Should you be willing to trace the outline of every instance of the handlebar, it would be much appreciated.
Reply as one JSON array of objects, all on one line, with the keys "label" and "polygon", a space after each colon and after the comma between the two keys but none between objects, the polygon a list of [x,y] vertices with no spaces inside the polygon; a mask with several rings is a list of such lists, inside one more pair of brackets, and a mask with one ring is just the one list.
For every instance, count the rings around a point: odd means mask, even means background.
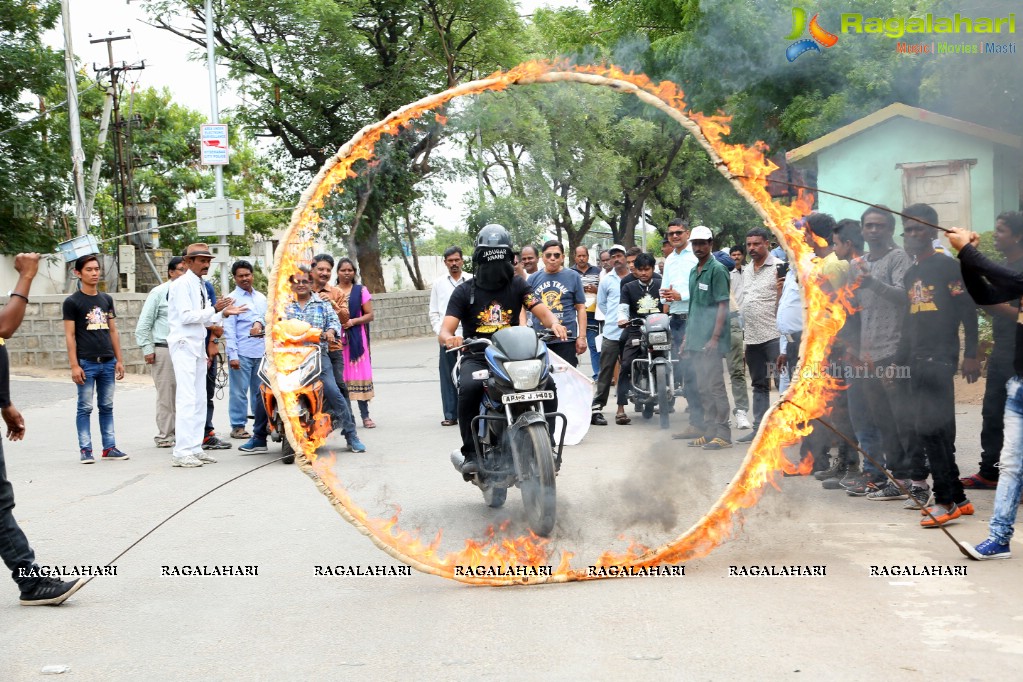
[{"label": "handlebar", "polygon": [[[492,345],[492,341],[487,338],[476,338],[468,337],[463,339],[462,345],[447,349],[446,352],[452,352],[457,351],[474,346],[487,346]],[[546,343],[548,341],[556,338],[550,330],[546,329],[537,333],[538,338]],[[574,341],[580,337],[568,337],[565,342]]]}]

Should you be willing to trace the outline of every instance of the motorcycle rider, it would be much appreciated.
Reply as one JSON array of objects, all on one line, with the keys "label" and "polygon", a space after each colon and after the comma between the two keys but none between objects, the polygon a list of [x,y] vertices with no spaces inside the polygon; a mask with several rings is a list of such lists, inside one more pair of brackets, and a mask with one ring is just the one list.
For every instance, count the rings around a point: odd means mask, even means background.
[{"label": "motorcycle rider", "polygon": [[[641,356],[640,340],[642,336],[642,327],[630,326],[630,320],[661,312],[659,299],[662,279],[655,271],[656,261],[652,255],[647,253],[640,253],[635,257],[633,267],[636,278],[627,283],[623,280],[619,305],[618,326],[624,329],[621,338],[622,357],[618,380],[620,388],[627,395],[631,387],[632,362]],[[616,424],[627,425],[632,421],[623,411],[616,416]]]},{"label": "motorcycle rider", "polygon": [[343,397],[337,384],[328,352],[328,344],[340,338],[342,331],[340,322],[331,304],[321,298],[311,290],[311,276],[303,271],[289,277],[294,299],[285,309],[285,318],[290,319],[300,319],[323,331],[323,337],[320,344],[321,350],[321,368],[320,379],[323,385],[324,401],[332,419],[332,427],[341,429],[350,450],[357,453],[366,452],[366,447],[357,436],[348,403]]},{"label": "motorcycle rider", "polygon": [[[473,255],[474,278],[464,286],[457,287],[451,295],[438,339],[447,349],[462,346],[463,338],[454,334],[460,324],[466,335],[472,338],[489,338],[502,328],[518,325],[522,308],[530,312],[561,341],[567,340],[567,331],[550,309],[538,300],[524,279],[515,275],[513,268],[513,252],[511,238],[507,230],[499,224],[490,224],[480,230]],[[477,472],[476,452],[471,427],[472,418],[478,414],[484,391],[483,380],[473,378],[473,373],[487,368],[482,346],[465,349],[460,367],[458,386],[458,423],[462,441],[461,450],[464,460],[460,471],[467,475]],[[544,410],[548,413],[557,411],[557,393],[553,400],[544,401]],[[549,379],[546,389],[556,390],[553,379]]]}]

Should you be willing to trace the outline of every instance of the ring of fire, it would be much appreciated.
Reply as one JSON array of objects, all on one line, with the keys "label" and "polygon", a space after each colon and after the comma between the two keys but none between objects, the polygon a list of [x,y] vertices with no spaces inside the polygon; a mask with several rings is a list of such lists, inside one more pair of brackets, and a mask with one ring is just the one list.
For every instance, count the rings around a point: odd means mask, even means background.
[{"label": "ring of fire", "polygon": [[[777,167],[765,158],[766,146],[759,142],[750,147],[726,143],[720,139],[729,132],[728,117],[687,112],[682,91],[672,82],[655,83],[642,74],[626,73],[613,65],[581,66],[548,62],[527,62],[513,69],[458,86],[402,107],[381,121],[363,128],[324,165],[302,196],[278,250],[269,283],[267,352],[272,359],[275,346],[286,338],[285,325],[277,324],[290,297],[288,281],[311,252],[325,198],[342,180],[356,175],[351,169],[356,160],[371,160],[376,142],[384,135],[394,135],[405,124],[457,97],[501,90],[514,85],[572,82],[604,87],[633,95],[674,119],[699,141],[721,173],[752,206],[784,246],[803,283],[804,319],[801,361],[811,367],[823,366],[833,339],[845,321],[846,291],[830,298],[820,287],[820,272],[802,232],[792,222],[811,211],[812,198],[801,194],[789,207],[772,201],[766,189],[767,177]],[[466,540],[464,550],[440,555],[440,533],[429,543],[398,527],[398,517],[377,520],[356,504],[333,472],[334,456],[317,456],[316,451],[325,440],[326,433],[308,434],[287,419],[284,430],[299,455],[298,463],[340,514],[392,557],[420,571],[467,583],[492,585],[533,584],[593,579],[585,569],[571,568],[572,553],[563,551],[552,575],[489,577],[455,574],[454,566],[541,566],[551,564],[546,540],[531,534],[516,538],[495,537],[493,530],[485,541]],[[837,384],[827,375],[794,377],[783,401],[770,408],[737,473],[711,509],[682,535],[654,549],[632,543],[625,552],[604,551],[592,565],[642,568],[664,563],[679,563],[706,555],[729,537],[742,509],[753,506],[778,471],[796,471],[781,450],[809,433],[808,420],[825,414],[827,401]],[[289,416],[297,413],[297,394],[281,392],[272,361],[267,371],[275,394]]]}]

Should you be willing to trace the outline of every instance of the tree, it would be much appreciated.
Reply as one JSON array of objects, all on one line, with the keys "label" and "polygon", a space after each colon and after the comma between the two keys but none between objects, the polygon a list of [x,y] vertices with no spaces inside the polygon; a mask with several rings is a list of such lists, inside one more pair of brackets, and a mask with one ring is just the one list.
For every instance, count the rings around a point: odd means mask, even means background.
[{"label": "tree", "polygon": [[[61,216],[61,209],[68,198],[65,168],[70,167],[70,156],[59,159],[47,134],[47,101],[52,104],[65,99],[46,100],[43,95],[63,79],[63,62],[61,53],[46,47],[41,38],[44,32],[53,28],[60,15],[60,4],[55,0],[47,0],[31,3],[15,0],[0,0],[0,62],[5,66],[0,72],[0,174],[0,185],[5,189],[0,195],[0,253],[15,253],[21,251],[51,252],[57,241],[67,234]],[[35,118],[26,117],[38,110]]]},{"label": "tree", "polygon": [[[322,0],[221,0],[214,11],[216,49],[248,103],[237,112],[242,121],[281,141],[288,153],[310,170],[320,167],[336,148],[364,125],[379,120],[402,105],[467,79],[518,62],[515,38],[522,28],[510,0],[357,0],[345,3]],[[441,138],[438,125],[418,126],[392,140],[391,161],[362,169],[374,171],[349,187],[339,201],[346,206],[344,212],[364,283],[373,291],[385,291],[380,264],[379,228],[389,205],[408,201],[411,188],[434,171],[431,155]],[[202,0],[152,0],[147,4],[156,24],[205,48],[205,35],[172,24],[171,16],[184,15],[200,26],[204,21]]]},{"label": "tree", "polygon": [[[199,126],[206,121],[206,115],[175,103],[168,89],[145,88],[123,92],[121,106],[126,164],[131,169],[127,200],[131,203],[155,203],[160,224],[180,223],[195,218],[195,199],[214,195],[213,169],[199,165]],[[274,206],[294,204],[298,195],[287,180],[285,169],[274,165],[265,153],[259,152],[244,126],[232,126],[231,160],[224,170],[227,195],[243,198],[248,212]],[[111,247],[126,231],[120,203],[112,134],[102,150],[97,150],[96,136],[104,96],[97,84],[82,77],[79,86],[84,151],[89,161],[99,152],[103,159],[91,233]],[[160,231],[161,245],[178,253],[199,237],[194,222]],[[286,214],[246,213],[246,230],[251,235],[267,236],[286,221]],[[48,135],[59,144],[60,157],[70,159],[67,115],[63,110],[48,120]],[[52,98],[64,87],[57,84],[50,93]],[[237,242],[235,248],[245,248]]]}]

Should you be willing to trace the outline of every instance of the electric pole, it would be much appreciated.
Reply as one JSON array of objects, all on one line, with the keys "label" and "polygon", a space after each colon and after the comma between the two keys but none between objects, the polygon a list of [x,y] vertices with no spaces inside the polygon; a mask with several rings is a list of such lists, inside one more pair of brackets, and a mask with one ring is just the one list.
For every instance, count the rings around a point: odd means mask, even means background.
[{"label": "electric pole", "polygon": [[82,149],[78,102],[77,75],[74,68],[74,53],[72,45],[70,12],[67,0],[61,0],[62,18],[64,38],[65,66],[71,149],[76,211],[76,235],[81,236],[86,235],[89,217],[87,213],[83,171],[84,154]]},{"label": "electric pole", "polygon": [[[116,172],[118,179],[119,203],[121,203],[125,234],[132,231],[130,225],[127,207],[129,193],[127,185],[128,177],[124,155],[122,129],[123,123],[119,114],[119,102],[118,81],[121,74],[126,71],[145,69],[144,61],[139,65],[129,65],[122,61],[120,66],[115,66],[113,54],[112,42],[129,39],[131,35],[122,35],[118,36],[108,35],[109,37],[91,40],[91,44],[105,42],[107,45],[109,66],[104,68],[93,67],[98,79],[104,74],[109,74],[111,81],[112,104],[114,121],[115,143],[114,147]],[[125,237],[130,245],[131,240]]]}]

